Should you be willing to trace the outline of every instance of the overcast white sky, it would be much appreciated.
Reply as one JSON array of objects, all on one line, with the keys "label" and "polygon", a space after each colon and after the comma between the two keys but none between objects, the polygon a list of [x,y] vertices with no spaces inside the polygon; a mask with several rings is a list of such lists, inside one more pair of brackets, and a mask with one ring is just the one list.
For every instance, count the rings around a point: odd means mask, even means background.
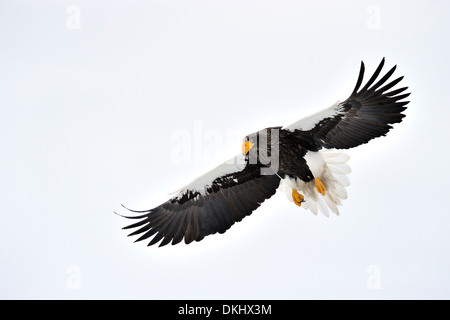
[{"label": "overcast white sky", "polygon": [[[296,1],[109,1],[75,0],[34,1],[0,0],[0,298],[79,299],[115,298],[182,299],[450,298],[450,211],[447,206],[449,170],[448,123],[450,94],[447,87],[449,70],[449,1],[318,1],[311,3]],[[239,152],[244,135],[268,126],[284,125],[348,97],[355,84],[361,59],[365,61],[368,72],[372,72],[384,56],[388,67],[398,64],[397,75],[405,75],[404,83],[412,93],[406,118],[388,136],[349,152],[351,168],[349,194],[338,217],[315,216],[287,201],[283,194],[278,194],[223,235],[215,235],[188,246],[146,247],[145,243],[134,244],[121,228],[129,222],[113,214],[113,210],[123,212],[120,203],[136,209],[148,209],[161,203],[175,189]],[[188,153],[180,153],[180,132],[188,137]]]}]

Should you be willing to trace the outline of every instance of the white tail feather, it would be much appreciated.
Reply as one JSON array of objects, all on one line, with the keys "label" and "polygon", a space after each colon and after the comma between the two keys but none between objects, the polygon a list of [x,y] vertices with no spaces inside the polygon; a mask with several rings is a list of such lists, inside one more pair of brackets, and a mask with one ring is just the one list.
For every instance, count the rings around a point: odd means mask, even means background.
[{"label": "white tail feather", "polygon": [[323,214],[327,217],[331,216],[330,215],[328,207],[323,198],[319,198],[318,205],[318,207]]},{"label": "white tail feather", "polygon": [[345,175],[336,175],[337,178],[340,183],[341,184],[346,187],[350,185],[350,183],[349,178]]},{"label": "white tail feather", "polygon": [[348,174],[351,172],[351,167],[344,163],[339,165],[335,164],[328,164],[328,168],[334,173],[339,175],[343,175]]},{"label": "white tail feather", "polygon": [[325,197],[325,200],[326,204],[334,214],[339,215],[339,209],[337,207],[336,203],[331,200],[330,197]]},{"label": "white tail feather", "polygon": [[325,150],[327,151],[322,151],[322,156],[328,164],[340,164],[348,162],[350,158],[347,154],[333,150]]}]

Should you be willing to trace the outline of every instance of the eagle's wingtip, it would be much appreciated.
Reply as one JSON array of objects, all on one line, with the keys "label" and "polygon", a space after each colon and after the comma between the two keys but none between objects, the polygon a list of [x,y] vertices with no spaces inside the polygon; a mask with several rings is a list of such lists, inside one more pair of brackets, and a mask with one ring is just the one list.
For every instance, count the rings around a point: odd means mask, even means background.
[{"label": "eagle's wingtip", "polygon": [[126,216],[120,214],[115,211],[113,211],[113,213],[121,217],[127,218],[126,217]]}]

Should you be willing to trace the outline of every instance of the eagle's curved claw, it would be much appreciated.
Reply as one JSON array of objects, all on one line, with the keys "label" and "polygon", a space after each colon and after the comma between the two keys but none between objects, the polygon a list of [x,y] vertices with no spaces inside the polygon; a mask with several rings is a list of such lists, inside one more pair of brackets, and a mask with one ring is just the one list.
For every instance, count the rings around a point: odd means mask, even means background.
[{"label": "eagle's curved claw", "polygon": [[304,197],[304,196],[299,193],[294,189],[292,191],[292,197],[295,204],[300,207],[301,205],[301,203],[305,202]]}]

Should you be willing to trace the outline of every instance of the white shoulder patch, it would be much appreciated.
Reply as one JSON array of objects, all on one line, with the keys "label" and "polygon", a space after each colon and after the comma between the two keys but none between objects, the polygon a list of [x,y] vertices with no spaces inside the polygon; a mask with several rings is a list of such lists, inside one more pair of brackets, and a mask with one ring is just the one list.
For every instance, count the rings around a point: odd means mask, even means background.
[{"label": "white shoulder patch", "polygon": [[299,120],[296,122],[282,128],[289,131],[300,130],[305,131],[313,129],[320,121],[327,118],[331,118],[337,115],[342,113],[341,109],[339,105],[339,100],[335,104],[328,108],[309,116]]},{"label": "white shoulder patch", "polygon": [[211,186],[213,181],[218,178],[229,174],[241,171],[245,168],[246,164],[245,157],[243,154],[239,154],[218,166],[212,170],[208,172],[197,178],[190,183],[184,187],[175,192],[180,199],[188,191],[194,192],[198,192],[202,195],[205,195],[207,187]]}]

